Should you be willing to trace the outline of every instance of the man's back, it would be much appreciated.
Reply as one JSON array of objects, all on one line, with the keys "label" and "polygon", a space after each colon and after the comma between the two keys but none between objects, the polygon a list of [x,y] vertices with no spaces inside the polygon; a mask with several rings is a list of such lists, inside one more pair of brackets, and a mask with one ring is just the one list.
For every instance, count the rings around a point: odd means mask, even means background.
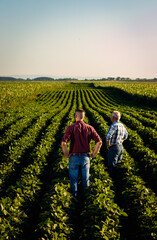
[{"label": "man's back", "polygon": [[[89,185],[89,177],[90,161],[90,157],[92,158],[96,156],[96,155],[99,151],[102,144],[101,138],[100,137],[92,126],[88,125],[83,122],[83,120],[85,116],[85,111],[82,109],[77,109],[75,113],[75,115],[76,123],[68,127],[67,128],[63,137],[62,142],[62,150],[66,158],[69,158],[69,166],[70,186],[70,190],[74,197],[77,197],[78,191],[78,181],[79,169],[81,169],[82,183],[83,189],[90,186]],[[90,142],[92,138],[96,143],[93,153],[90,153]],[[69,140],[71,141],[69,154],[68,152],[67,143]]]},{"label": "man's back", "polygon": [[110,144],[122,144],[123,140],[125,140],[127,138],[128,134],[127,130],[126,129],[123,124],[119,121],[115,121],[114,124],[113,122],[107,134],[106,139],[109,140],[110,140]]},{"label": "man's back", "polygon": [[99,136],[93,127],[87,124],[86,124],[82,121],[76,121],[76,123],[72,125],[67,128],[63,138],[63,141],[66,142],[69,140],[71,140],[70,151],[69,153],[86,153],[90,152],[90,145],[89,145],[92,138],[95,142],[97,142],[101,140]]}]

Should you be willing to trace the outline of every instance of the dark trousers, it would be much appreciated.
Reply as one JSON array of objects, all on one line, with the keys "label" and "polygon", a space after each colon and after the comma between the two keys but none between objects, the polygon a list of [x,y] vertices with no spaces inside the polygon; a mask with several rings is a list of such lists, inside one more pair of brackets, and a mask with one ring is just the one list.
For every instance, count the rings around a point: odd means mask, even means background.
[{"label": "dark trousers", "polygon": [[108,165],[109,171],[111,175],[114,175],[117,163],[122,160],[123,152],[123,145],[114,145],[110,147],[108,151]]}]

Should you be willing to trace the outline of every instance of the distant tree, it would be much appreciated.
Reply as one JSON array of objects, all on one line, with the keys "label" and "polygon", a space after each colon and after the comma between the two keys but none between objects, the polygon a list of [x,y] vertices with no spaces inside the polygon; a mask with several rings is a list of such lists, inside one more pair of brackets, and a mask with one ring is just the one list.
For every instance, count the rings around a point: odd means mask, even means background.
[{"label": "distant tree", "polygon": [[54,81],[54,78],[46,77],[37,77],[39,78],[34,78],[33,81]]},{"label": "distant tree", "polygon": [[108,81],[112,81],[116,79],[113,77],[108,77]]},{"label": "distant tree", "polygon": [[0,81],[17,81],[17,79],[12,77],[0,77]]}]

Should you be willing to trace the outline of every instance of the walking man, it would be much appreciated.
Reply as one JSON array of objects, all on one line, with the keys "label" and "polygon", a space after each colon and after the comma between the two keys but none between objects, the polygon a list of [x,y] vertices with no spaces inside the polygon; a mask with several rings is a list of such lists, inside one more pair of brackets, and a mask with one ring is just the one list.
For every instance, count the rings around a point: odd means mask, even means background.
[{"label": "walking man", "polygon": [[[74,125],[68,126],[63,137],[62,142],[61,144],[63,153],[66,158],[69,158],[69,170],[70,184],[70,188],[71,192],[74,197],[77,197],[78,193],[78,182],[79,168],[81,169],[82,183],[83,189],[90,186],[89,185],[89,177],[90,161],[90,157],[94,158],[99,151],[102,144],[101,138],[100,137],[92,126],[85,124],[83,120],[85,116],[85,111],[82,109],[78,109],[75,113],[75,119],[76,121]],[[90,153],[90,142],[92,138],[96,143],[93,153]],[[68,154],[67,147],[67,143],[71,139],[70,150]]]},{"label": "walking man", "polygon": [[123,150],[123,141],[127,139],[128,135],[128,133],[126,129],[123,124],[119,121],[120,119],[120,112],[116,111],[113,111],[111,115],[111,119],[112,123],[106,136],[107,147],[108,151],[108,163],[109,171],[112,177],[114,175],[117,162],[122,160]]}]

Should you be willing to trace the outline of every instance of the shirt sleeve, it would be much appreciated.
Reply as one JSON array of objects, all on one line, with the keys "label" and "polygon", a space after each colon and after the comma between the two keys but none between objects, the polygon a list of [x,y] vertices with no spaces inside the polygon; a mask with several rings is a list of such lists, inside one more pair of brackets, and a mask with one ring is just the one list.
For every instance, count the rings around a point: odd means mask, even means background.
[{"label": "shirt sleeve", "polygon": [[125,130],[123,140],[126,140],[128,137],[128,132],[125,127]]},{"label": "shirt sleeve", "polygon": [[92,138],[96,143],[102,141],[102,140],[94,128],[92,128]]},{"label": "shirt sleeve", "polygon": [[68,127],[67,128],[64,135],[62,139],[62,142],[66,142],[66,143],[70,140],[71,136],[70,126]]},{"label": "shirt sleeve", "polygon": [[109,129],[109,130],[106,136],[106,141],[110,141],[115,131],[115,128],[113,124]]}]

